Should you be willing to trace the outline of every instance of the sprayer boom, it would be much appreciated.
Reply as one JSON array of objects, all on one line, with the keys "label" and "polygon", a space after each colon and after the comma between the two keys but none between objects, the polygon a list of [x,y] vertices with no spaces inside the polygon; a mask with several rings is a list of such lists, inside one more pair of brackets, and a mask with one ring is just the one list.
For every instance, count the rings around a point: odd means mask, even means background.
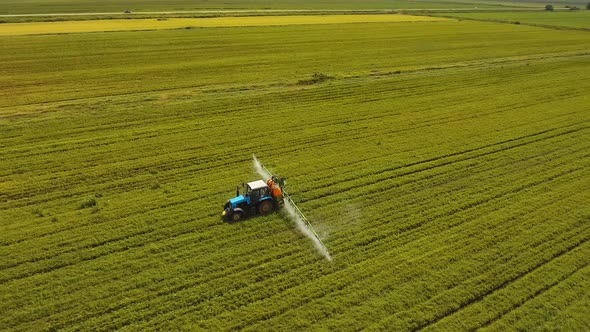
[{"label": "sprayer boom", "polygon": [[272,180],[279,185],[282,190],[283,194],[283,199],[286,201],[294,208],[295,212],[306,225],[306,226],[321,245],[325,247],[325,246],[313,228],[311,224],[292,199],[289,194],[285,191],[284,187],[285,183],[285,179],[282,177],[276,175],[272,175],[272,172],[267,168],[254,156],[254,158],[259,164],[264,171],[269,174]]},{"label": "sprayer boom", "polygon": [[318,235],[315,231],[308,219],[305,216],[293,201],[287,192],[283,192],[284,198],[287,202],[293,206],[295,211],[304,222],[309,229],[313,235],[322,246],[326,247],[324,243],[323,243]]}]

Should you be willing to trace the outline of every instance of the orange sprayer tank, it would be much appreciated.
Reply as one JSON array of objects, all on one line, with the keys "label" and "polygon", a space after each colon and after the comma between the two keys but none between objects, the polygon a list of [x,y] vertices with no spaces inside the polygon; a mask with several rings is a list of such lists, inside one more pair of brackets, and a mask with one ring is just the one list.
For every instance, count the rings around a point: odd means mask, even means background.
[{"label": "orange sprayer tank", "polygon": [[271,189],[271,195],[276,199],[280,199],[284,196],[283,195],[281,188],[271,179],[268,179],[267,182],[268,187]]}]

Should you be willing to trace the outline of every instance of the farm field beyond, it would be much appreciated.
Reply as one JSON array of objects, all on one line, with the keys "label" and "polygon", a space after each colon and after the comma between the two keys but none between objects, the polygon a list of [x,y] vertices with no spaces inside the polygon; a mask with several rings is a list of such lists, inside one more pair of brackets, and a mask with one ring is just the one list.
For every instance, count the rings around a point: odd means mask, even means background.
[{"label": "farm field beyond", "polygon": [[541,11],[537,12],[503,12],[469,13],[441,14],[442,15],[451,15],[460,18],[466,18],[480,20],[495,20],[513,23],[517,22],[536,25],[560,27],[573,28],[582,28],[590,30],[590,11],[566,11],[554,12]]},{"label": "farm field beyond", "polygon": [[[0,252],[0,330],[246,330],[319,329],[336,330],[474,330],[590,329],[590,167],[590,34],[586,31],[562,31],[531,26],[452,20],[273,26],[210,27],[191,29],[0,36]],[[223,204],[235,194],[235,185],[258,179],[251,166],[254,153],[273,171],[287,177],[289,192],[327,245],[334,261],[327,262],[289,220],[279,213],[231,224],[219,219]]]},{"label": "farm field beyond", "polygon": [[9,23],[0,25],[0,35],[23,35],[69,33],[100,32],[144,30],[179,29],[185,29],[211,27],[236,27],[259,26],[276,26],[326,24],[404,22],[439,21],[448,19],[435,17],[389,14],[387,15],[301,15],[279,16],[218,17],[200,18],[142,19],[134,19],[130,20],[120,19],[53,22]]}]

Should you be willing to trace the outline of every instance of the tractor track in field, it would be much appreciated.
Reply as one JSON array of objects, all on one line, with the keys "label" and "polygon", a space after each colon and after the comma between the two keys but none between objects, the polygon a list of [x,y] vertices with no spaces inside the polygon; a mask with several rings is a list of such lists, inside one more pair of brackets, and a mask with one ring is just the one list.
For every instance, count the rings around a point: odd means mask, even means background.
[{"label": "tractor track in field", "polygon": [[[407,318],[411,317],[404,314],[411,314],[411,310],[412,311],[428,310],[430,307],[429,303],[434,302],[441,299],[433,298],[428,297],[421,302],[416,304],[412,308],[399,311],[395,310],[388,310],[388,312],[394,316],[384,315],[383,319],[378,323],[375,323],[383,328],[382,326],[388,322],[394,322],[398,316],[404,316]],[[461,290],[460,286],[463,284],[469,285],[471,280],[477,280],[482,275],[480,274],[495,271],[502,270],[502,268],[496,267],[492,263],[488,268],[478,274],[462,280],[453,283],[450,288],[444,288],[447,289],[443,292],[452,292],[449,294],[445,294],[448,296],[452,294],[453,290]],[[498,258],[500,265],[512,263],[514,261],[515,264],[518,263],[519,266],[523,264],[523,262],[518,262],[517,263],[519,255],[513,255],[506,258]],[[579,227],[576,226],[578,225],[574,225],[568,229],[570,233],[563,239],[568,239],[573,238],[578,235],[579,231]],[[551,241],[556,240],[548,236],[546,246],[547,250],[543,252],[552,251],[553,247]],[[524,262],[527,265],[532,265],[526,269],[530,269],[541,264],[542,263],[535,263],[529,259]],[[462,303],[472,302],[480,296],[479,296],[475,298],[468,297],[463,299]],[[423,324],[427,327],[425,323],[421,323],[420,326],[416,326],[415,329],[421,329]],[[504,280],[503,283],[508,283],[512,278],[508,280]],[[518,271],[515,272],[519,275],[524,272]],[[530,256],[534,259],[535,256],[532,253]],[[482,250],[486,248],[478,248]],[[554,252],[551,256],[555,256]],[[448,318],[448,315],[443,316]],[[477,291],[477,288],[474,290]],[[505,240],[509,240],[508,238]]]},{"label": "tractor track in field", "polygon": [[519,308],[527,303],[532,300],[542,295],[546,292],[552,289],[568,279],[581,270],[589,266],[590,266],[590,262],[582,266],[578,267],[561,277],[556,281],[543,287],[544,288],[539,289],[532,294],[528,296],[522,301],[512,306],[507,310],[502,311],[501,313],[492,319],[487,321],[478,328],[485,328],[489,326],[499,320],[504,316]]},{"label": "tractor track in field", "polygon": [[[453,211],[452,210],[451,215],[455,213],[456,212],[465,211],[465,209],[457,209],[460,211]],[[392,235],[395,233],[402,233],[398,230],[400,229],[397,229],[393,231],[394,232],[388,235]],[[438,218],[444,217],[449,215],[448,212],[447,214],[443,214],[437,217],[440,217]],[[485,202],[482,202],[482,204],[485,204],[491,201],[492,200],[489,200]],[[473,207],[473,204],[470,203],[469,206],[465,206],[468,207]],[[382,218],[378,219],[380,220],[384,219]],[[566,172],[566,173],[570,173],[568,172],[570,171]],[[502,196],[498,197],[499,198]],[[373,242],[375,241],[370,241]],[[568,174],[564,174],[566,175]],[[529,186],[530,188],[530,185]]]},{"label": "tractor track in field", "polygon": [[[407,236],[424,232],[424,227],[412,227],[412,224],[406,226],[392,227],[390,219],[383,217],[378,219],[371,229],[363,233],[359,234],[359,240],[348,244],[344,244],[336,242],[330,243],[336,247],[343,245],[367,247],[374,243],[378,243],[385,238],[384,235],[391,237],[399,237],[403,235]],[[429,225],[433,225],[433,222],[447,219],[452,216],[459,215],[472,211],[474,207],[482,208],[492,202],[505,201],[507,196],[501,196],[491,200],[481,200],[478,205],[468,204],[468,206],[459,207],[450,211],[436,215],[437,219],[427,214],[419,218],[425,220],[421,226]],[[478,218],[476,215],[472,217],[466,217],[459,222],[453,222],[447,225],[449,229],[453,229]],[[376,230],[383,235],[375,236],[374,234]],[[529,189],[534,188],[534,186],[530,186],[524,189]],[[396,219],[403,219],[403,216],[394,218]],[[512,196],[517,193],[511,193]]]},{"label": "tractor track in field", "polygon": [[585,244],[590,240],[590,236],[587,236],[582,240],[559,251],[555,254],[532,267],[520,273],[518,273],[512,277],[489,290],[477,296],[462,304],[459,308],[448,311],[445,314],[427,322],[412,330],[417,331],[422,330],[427,327],[466,308],[485,299],[486,297],[495,292],[503,289],[508,285],[521,279],[528,274],[534,272],[549,263]]},{"label": "tractor track in field", "polygon": [[[242,272],[261,264],[270,263],[284,257],[290,256],[290,254],[298,252],[292,248],[290,251],[275,253],[262,257],[257,261],[248,262],[245,266],[238,266],[231,268],[226,271],[231,273]],[[81,317],[75,320],[69,320],[64,326],[68,326],[78,321],[82,321],[96,317],[104,316],[104,313],[113,312],[126,307],[131,304],[140,303],[146,299],[152,298],[151,296],[147,296],[143,298],[136,299],[122,303],[113,307],[109,307],[106,311],[99,313]],[[169,294],[177,293],[187,288],[187,285],[175,286],[162,290],[153,291],[153,296],[158,297],[165,296]],[[210,279],[200,280],[197,282],[191,281],[190,285],[195,286],[202,287],[203,281],[206,281]],[[110,294],[109,296],[100,299],[107,299],[116,296],[116,294]],[[230,277],[226,277],[228,282],[232,280]],[[101,281],[97,281],[97,285],[99,285]],[[132,286],[129,290],[135,290]],[[218,277],[223,277],[225,273]]]},{"label": "tractor track in field", "polygon": [[[391,294],[397,290],[403,285],[409,284],[409,279],[415,279],[428,274],[426,270],[422,274],[418,275],[411,276],[406,276],[405,282],[395,283],[395,286],[390,284],[386,284],[382,285],[377,289],[372,289],[372,292],[379,294],[379,298],[382,298]],[[345,287],[339,289],[337,293],[352,294],[356,294],[357,289],[351,290],[350,287],[364,289],[363,282],[358,281],[350,284]],[[391,271],[383,271],[383,272],[371,275],[371,278],[379,280],[381,278],[390,278]],[[414,306],[416,306],[428,300],[426,300],[415,303]],[[330,296],[337,296],[342,294],[335,294],[331,291]],[[402,264],[396,268],[403,270],[403,264]],[[362,276],[360,276],[356,279],[364,280]],[[492,242],[487,245],[492,246],[495,244]],[[468,247],[468,242],[466,242],[464,247]],[[432,252],[431,255],[436,255],[436,252]],[[462,243],[457,243],[460,248]],[[496,227],[501,227],[500,225],[496,225]],[[489,271],[485,270],[481,273]],[[370,282],[369,280],[364,282]],[[316,299],[319,300],[320,298]]]},{"label": "tractor track in field", "polygon": [[[486,149],[504,145],[507,143],[516,142],[522,139],[534,137],[558,130],[578,125],[574,124],[559,128],[555,128],[546,130],[532,134],[491,144],[476,148],[461,151],[404,165],[384,169],[374,174],[379,175],[394,172],[415,166],[423,165],[467,154],[473,152],[481,151]],[[552,135],[517,144],[486,152],[473,156],[446,161],[396,175],[394,177],[406,176],[412,174],[427,171],[435,168],[442,167],[455,163],[477,158],[506,151],[515,148],[538,142],[543,140],[573,133],[590,128],[590,126],[568,130]],[[354,186],[351,187],[341,188],[337,190],[331,190],[322,195],[307,199],[300,200],[300,204],[324,198],[344,192],[354,188]],[[387,176],[366,182],[362,185],[364,186],[378,183],[391,177]],[[358,178],[349,180],[352,181],[357,180]],[[348,181],[339,181],[342,183]]]},{"label": "tractor track in field", "polygon": [[[377,303],[370,306],[373,307],[377,306],[376,311],[380,311],[383,310],[387,303],[386,297],[395,294],[394,292],[399,292],[401,285],[395,284],[395,286],[391,285],[385,285],[381,288],[372,291],[375,293],[380,294],[377,301],[382,303]],[[497,241],[493,241],[483,247],[478,247],[478,252],[482,252],[489,246],[493,246],[498,245],[498,241],[502,242],[509,239],[509,232],[502,225],[501,221],[486,228],[490,233],[494,228],[498,228],[498,232]],[[454,243],[453,246],[461,248],[463,244],[453,242],[452,237],[455,233],[450,228],[446,228],[443,230],[441,229],[440,237],[445,239],[445,232],[449,234],[449,243]],[[538,213],[537,209],[530,209],[524,214],[518,217],[524,218],[533,213]],[[467,225],[478,218],[484,218],[481,216],[477,216],[461,223]],[[391,314],[395,314],[398,310],[394,308],[388,308],[387,311]],[[480,274],[488,271],[493,266],[493,262],[490,262],[490,267],[483,271],[480,271]],[[495,259],[499,262],[505,263],[501,257]],[[476,231],[476,233],[469,235],[476,236],[480,232]],[[338,313],[337,316],[346,314],[346,312]],[[347,311],[355,310],[351,306]],[[470,243],[466,243],[465,247],[468,247]],[[457,263],[461,260],[453,261],[453,263]],[[551,239],[551,237],[546,235],[547,239]],[[548,206],[544,206],[541,208],[548,208]],[[459,281],[455,281],[452,285],[457,283]],[[338,318],[330,318],[334,320]],[[558,205],[558,202],[553,203]],[[522,227],[527,227],[524,224]],[[574,227],[570,227],[572,230],[575,226]],[[383,316],[386,317],[387,313]],[[420,238],[420,235],[416,236]],[[357,303],[358,306],[361,303]]]},{"label": "tractor track in field", "polygon": [[[251,266],[255,266],[258,264],[264,264],[265,262],[268,263],[278,258],[286,256],[284,255],[279,253],[278,256],[274,257],[273,256],[267,257],[265,256],[262,261],[258,262],[250,262],[249,265]],[[239,267],[238,269],[237,267],[236,271],[240,271]],[[293,251],[289,252],[291,253],[295,252]],[[162,293],[160,294],[164,294],[166,293]],[[287,255],[289,255],[288,252]],[[242,268],[243,270],[243,267]]]},{"label": "tractor track in field", "polygon": [[[376,201],[379,196],[388,194],[391,192],[395,192],[399,194],[399,190],[414,183],[432,180],[436,177],[440,177],[444,178],[448,173],[443,174],[438,174],[423,177],[418,180],[414,181],[403,182],[387,190],[381,191],[377,194],[370,195],[367,197]],[[380,217],[375,219],[375,221],[372,225],[372,230],[386,225],[389,218],[385,217]],[[413,188],[409,188],[399,197],[404,197],[409,195],[412,193],[422,193],[426,191],[426,188],[418,188],[415,190],[410,190]],[[419,206],[420,203],[426,202],[434,198],[437,194],[436,193],[431,196],[425,196],[419,201],[414,202],[411,206],[406,206],[413,209],[414,205]],[[445,179],[440,183],[434,182],[434,187],[437,187],[450,181],[456,181],[456,179],[451,179],[449,180]],[[399,230],[389,231],[382,230],[389,236],[399,233]],[[493,169],[485,169],[469,175],[484,174]],[[336,239],[331,243],[337,247],[341,243]],[[366,206],[371,207],[378,204],[369,204]],[[366,240],[363,240],[362,244],[368,244]],[[460,224],[450,226],[452,227],[460,226]],[[369,242],[375,242],[373,237]],[[346,243],[350,241],[347,240],[342,240]],[[440,215],[443,217],[446,215]],[[577,150],[582,151],[583,149]],[[372,232],[367,234],[374,233]]]},{"label": "tractor track in field", "polygon": [[[374,235],[369,239],[363,239],[359,244],[366,246],[384,239],[388,237],[394,236],[415,231],[435,221],[464,211],[471,210],[482,205],[496,201],[504,197],[509,194],[514,194],[519,192],[551,181],[556,178],[574,173],[574,172],[583,168],[577,168],[579,169],[565,171],[558,175],[547,179],[545,179],[524,185],[516,189],[496,194],[490,197],[469,203],[447,212],[432,216],[425,217],[423,221],[384,232],[382,232],[378,235]],[[457,224],[452,227],[456,227],[461,224]]]},{"label": "tractor track in field", "polygon": [[[378,291],[379,294],[381,294],[381,297],[385,296],[388,294],[389,294],[395,290],[390,286],[389,290],[384,292],[383,290]],[[428,301],[428,299],[426,299],[423,301],[415,304],[417,305],[424,302]],[[493,227],[502,227],[501,224],[497,224]],[[572,233],[577,234],[576,231],[572,231]],[[493,242],[488,245],[494,245],[494,243]],[[462,246],[459,244],[455,244],[460,247]],[[394,312],[396,311],[392,312],[390,313],[392,314],[396,313]],[[467,244],[469,243],[466,243],[466,247],[468,247]],[[501,234],[502,234],[502,232],[498,233]],[[481,247],[480,250],[483,250]],[[444,231],[448,231],[450,230],[446,230]],[[533,213],[534,211],[530,212]],[[426,273],[428,272],[423,272]]]},{"label": "tractor track in field", "polygon": [[[372,159],[362,159],[350,161],[343,164],[343,165],[348,166],[356,165],[365,163],[369,161],[373,161],[379,158],[374,158]],[[338,179],[338,183],[352,181],[359,178],[359,174],[352,171],[353,175]],[[342,170],[340,170],[340,174],[344,175],[352,172]],[[386,132],[385,134],[389,135],[401,132],[399,131],[395,131],[391,132]],[[572,116],[580,112],[574,112],[565,116]],[[310,180],[319,180],[319,177],[311,177]],[[494,112],[486,113],[487,115],[498,114]],[[403,167],[406,165],[399,165],[395,167]],[[453,121],[460,121],[460,119],[453,119]],[[368,176],[374,173],[366,173]],[[379,172],[383,173],[383,170],[379,170]],[[509,127],[512,129],[519,126],[514,127]],[[555,129],[560,129],[558,128],[552,128]],[[470,116],[466,118],[471,118]],[[412,127],[415,129],[416,127]]]}]

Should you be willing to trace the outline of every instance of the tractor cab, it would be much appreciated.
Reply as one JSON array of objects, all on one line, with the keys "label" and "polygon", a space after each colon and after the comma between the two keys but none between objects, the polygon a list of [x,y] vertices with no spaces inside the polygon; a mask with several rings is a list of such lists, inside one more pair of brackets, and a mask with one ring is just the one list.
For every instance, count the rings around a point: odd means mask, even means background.
[{"label": "tractor cab", "polygon": [[265,215],[271,213],[274,209],[278,207],[275,199],[271,194],[271,189],[263,180],[258,180],[256,181],[250,182],[245,185],[245,193],[241,196],[238,189],[236,192],[236,197],[229,200],[225,205],[222,215],[226,220],[235,222],[252,215],[258,214]]},{"label": "tractor cab", "polygon": [[270,197],[270,190],[266,183],[261,180],[251,182],[247,183],[245,189],[246,191],[245,196],[250,198],[251,203],[254,204],[258,202],[264,198]]}]

